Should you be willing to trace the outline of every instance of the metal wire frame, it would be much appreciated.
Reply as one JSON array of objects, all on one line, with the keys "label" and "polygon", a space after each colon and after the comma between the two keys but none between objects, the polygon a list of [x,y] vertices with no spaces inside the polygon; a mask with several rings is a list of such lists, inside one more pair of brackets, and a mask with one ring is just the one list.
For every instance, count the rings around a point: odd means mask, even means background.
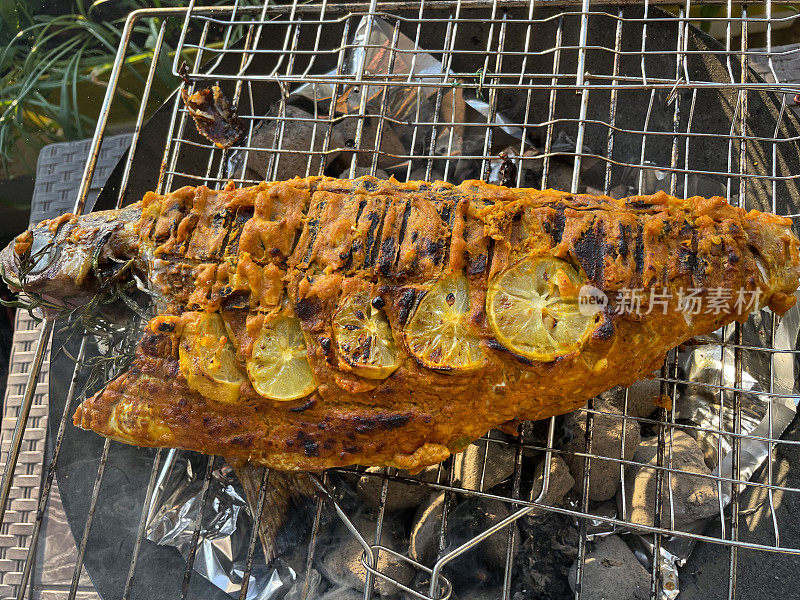
[{"label": "metal wire frame", "polygon": [[[798,142],[798,136],[786,136],[780,126],[788,110],[786,94],[800,92],[797,86],[747,80],[749,58],[766,56],[774,76],[771,28],[790,17],[772,18],[773,2],[767,2],[765,17],[749,17],[746,4],[735,17],[733,3],[727,2],[727,16],[715,19],[727,24],[726,50],[716,53],[727,62],[729,81],[696,80],[690,76],[687,59],[698,52],[687,47],[692,2],[686,2],[673,17],[653,16],[649,8],[670,2],[644,2],[642,15],[633,15],[619,1],[617,11],[592,10],[588,1],[429,1],[386,4],[373,1],[369,3],[316,3],[260,6],[198,7],[136,11],[127,21],[75,207],[77,213],[82,212],[133,24],[145,18],[177,18],[201,27],[197,43],[181,36],[181,49],[195,50],[191,75],[235,82],[233,99],[249,132],[239,149],[247,165],[251,152],[263,149],[249,144],[256,123],[264,116],[254,110],[254,84],[275,83],[284,91],[294,82],[332,83],[336,98],[345,86],[367,85],[383,89],[378,112],[371,112],[364,99],[352,117],[357,120],[354,148],[370,155],[373,173],[381,158],[424,161],[427,178],[444,161],[443,176],[448,178],[454,127],[478,127],[483,135],[483,153],[458,158],[481,160],[481,173],[487,173],[495,130],[500,126],[545,129],[544,152],[520,161],[542,163],[542,186],[546,186],[553,158],[573,158],[572,191],[578,191],[585,161],[599,158],[605,166],[603,193],[611,191],[614,169],[635,168],[641,193],[647,171],[668,172],[670,193],[687,193],[689,176],[699,171],[690,164],[691,148],[703,138],[715,137],[728,143],[727,167],[701,172],[724,179],[728,201],[745,203],[748,182],[769,181],[774,203],[780,186],[795,182],[800,176],[780,170],[779,149]],[[378,475],[345,468],[336,472],[383,478],[374,541],[367,541],[328,492],[328,474],[313,480],[321,492],[307,558],[309,567],[314,559],[323,502],[332,502],[346,526],[364,548],[363,562],[367,572],[364,597],[369,597],[376,578],[391,579],[376,568],[380,554],[388,552],[431,575],[428,591],[399,587],[417,598],[448,598],[451,587],[441,570],[490,535],[507,535],[506,566],[503,579],[503,598],[510,597],[514,568],[514,538],[519,532],[508,524],[537,509],[572,516],[580,522],[576,599],[579,595],[587,547],[588,486],[593,465],[603,462],[617,463],[623,488],[621,517],[590,516],[592,520],[625,527],[625,468],[640,465],[624,456],[624,433],[618,456],[601,456],[592,449],[593,422],[601,416],[626,422],[635,420],[658,431],[658,462],[653,468],[657,490],[666,485],[669,517],[662,523],[661,494],[655,494],[654,525],[635,527],[652,536],[656,557],[664,535],[726,545],[730,552],[729,598],[735,598],[738,548],[800,554],[800,548],[782,546],[773,492],[800,493],[797,489],[774,483],[773,453],[767,462],[767,482],[743,482],[739,466],[739,448],[744,439],[761,440],[771,448],[800,443],[779,439],[772,426],[773,399],[799,397],[775,389],[772,371],[776,356],[794,357],[795,348],[774,348],[777,318],[770,321],[770,347],[746,345],[738,325],[731,342],[720,342],[734,353],[735,383],[692,382],[717,392],[721,412],[716,428],[676,423],[675,408],[661,411],[657,420],[628,415],[627,400],[619,414],[598,410],[591,401],[586,409],[585,451],[571,453],[584,460],[583,494],[576,506],[545,506],[551,456],[567,454],[554,443],[555,419],[550,420],[544,445],[489,436],[483,442],[516,453],[512,490],[508,497],[483,490],[484,472],[477,490],[455,484],[452,460],[440,465],[436,484],[388,471]],[[734,459],[730,474],[692,475],[713,482],[718,489],[721,536],[676,529],[671,479],[685,473],[673,465],[673,438],[676,431],[713,433],[731,440]],[[381,545],[386,495],[390,484],[422,485],[446,494],[439,544],[440,557],[433,566],[419,564]],[[157,189],[170,190],[180,178],[218,186],[231,178],[225,167],[228,154],[192,137],[187,112],[175,99]],[[322,155],[318,171],[324,171],[326,159],[342,149],[332,147],[333,114],[321,114],[315,104],[313,119],[286,117],[286,97],[280,94],[270,175],[278,172],[280,159],[291,154],[306,157],[306,172],[312,174],[312,157]],[[387,89],[399,85],[414,88],[418,99],[429,88],[435,90],[435,109],[431,121],[420,117],[418,100],[412,145],[403,153],[382,151],[383,130],[393,122],[386,114]],[[488,94],[489,109],[484,123],[463,123],[445,115],[447,86],[455,81],[453,61],[468,55],[478,57],[483,67],[480,85]],[[393,27],[389,73],[368,73],[362,59],[353,75],[344,66],[350,32],[363,14],[385,18]],[[516,510],[509,517],[453,550],[448,544],[446,522],[456,497],[473,496],[505,501]],[[769,433],[766,437],[742,434],[739,404],[750,391],[742,387],[742,354],[747,351],[769,355],[770,390],[758,394],[769,399]],[[741,493],[745,488],[766,491],[774,535],[773,545],[743,541],[739,527]],[[721,88],[737,95],[727,134],[692,130],[700,93]],[[47,470],[18,598],[24,597],[63,434],[76,394],[74,379],[59,424],[53,458]],[[664,21],[676,24],[674,78],[647,73],[647,58],[665,54],[664,48],[648,48],[647,28]],[[395,58],[409,52],[396,47],[401,26],[414,34],[414,48],[441,55],[441,73],[413,76],[418,50],[411,51],[412,73],[392,73]],[[772,136],[748,132],[748,93],[763,92],[778,98],[779,111]],[[173,456],[159,452],[155,458],[127,578],[122,586],[124,599],[130,597],[148,510],[157,491],[159,465]],[[75,596],[109,452],[116,442],[105,441],[68,598]],[[643,126],[623,127],[616,121],[621,94],[634,89],[650,93]],[[521,497],[522,453],[531,450],[544,453],[543,485],[537,496]],[[0,489],[0,513],[5,513],[27,415],[23,401]],[[474,8],[485,8],[488,33],[480,50],[464,51],[455,46],[460,32],[479,20],[466,15]],[[517,122],[497,120],[498,93],[511,85],[526,96],[525,116]],[[282,150],[287,126],[302,121],[314,126],[308,150]],[[657,94],[667,92],[674,108],[671,129],[662,131],[650,121]],[[768,173],[747,171],[747,144],[769,144],[772,150]],[[599,16],[614,22],[614,47],[589,44],[591,21]],[[674,351],[668,356],[659,379],[663,391],[674,395],[681,380]],[[614,160],[614,149],[623,135],[642,138],[638,161]],[[554,129],[572,123],[577,130],[574,152],[553,151]],[[548,22],[556,27],[553,46],[542,52],[532,51],[532,31]],[[589,52],[608,52],[613,64],[609,74],[585,73],[585,60]],[[146,82],[129,157],[134,156],[157,63],[153,60]],[[556,112],[557,98],[566,91],[580,93],[578,116],[563,117]],[[206,167],[190,172],[181,169],[181,153],[191,147],[207,152]],[[749,25],[767,25],[767,51],[750,51],[746,45]],[[585,148],[587,128],[597,125],[605,128],[606,153],[592,153]],[[650,164],[647,146],[663,139],[671,142],[668,164]],[[313,59],[300,69],[305,56],[325,56],[336,58],[334,74],[314,75]],[[45,322],[30,377],[34,385],[54,323]],[[623,50],[625,24],[641,25],[641,48],[637,51]],[[182,598],[187,598],[200,529],[198,520],[183,580]],[[423,27],[437,21],[446,28],[441,49],[422,37]],[[598,94],[609,95],[608,118],[591,118],[587,107]],[[265,51],[259,44],[266,27],[283,31],[281,48]],[[278,55],[277,66],[268,75],[253,75],[247,70],[255,60]],[[534,122],[530,111],[533,95],[547,92],[547,117]],[[334,46],[322,48],[322,28],[341,25],[343,35]],[[526,73],[527,61],[543,56],[553,61],[550,73]],[[240,598],[245,598],[257,537],[252,532]],[[580,19],[578,44],[565,43],[565,23],[572,18]],[[620,63],[629,57],[641,57],[641,73],[635,77],[621,72]],[[364,123],[371,118],[378,119],[373,148],[364,145]],[[435,155],[436,131],[449,131],[446,156]],[[505,43],[510,27],[523,27],[525,46]],[[651,593],[655,598],[660,580],[661,562],[652,560]],[[265,470],[255,514],[261,516],[270,473]],[[225,33],[221,46],[207,45],[210,30],[222,27]],[[580,7],[539,19],[535,8]],[[299,46],[301,31],[314,31],[312,51]],[[237,67],[227,72],[218,68],[225,56],[238,56]],[[733,428],[723,422],[723,408],[732,400]],[[503,64],[516,58],[523,62],[520,71],[503,71]],[[161,53],[166,23],[162,21],[153,56]],[[237,47],[231,32],[235,26],[245,30],[244,42]],[[210,461],[204,479],[204,503],[215,461]],[[129,158],[124,171],[120,202],[133,166]],[[723,506],[723,488],[731,491],[730,509]],[[733,28],[742,28],[738,49],[734,47]],[[508,16],[511,8],[525,9],[523,16]],[[350,162],[350,174],[358,167],[355,151]],[[429,16],[430,11],[449,11],[446,17]],[[519,143],[519,156],[527,150],[525,137]],[[323,139],[321,153],[314,143],[318,136]]]}]

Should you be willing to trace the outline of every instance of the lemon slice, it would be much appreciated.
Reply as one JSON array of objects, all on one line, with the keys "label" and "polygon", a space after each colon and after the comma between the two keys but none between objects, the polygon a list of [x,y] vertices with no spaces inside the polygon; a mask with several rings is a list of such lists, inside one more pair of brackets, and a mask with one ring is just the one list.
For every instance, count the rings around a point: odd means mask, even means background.
[{"label": "lemon slice", "polygon": [[196,318],[190,314],[184,325],[179,346],[179,367],[190,387],[207,398],[225,403],[234,403],[240,398],[240,386],[245,380],[245,376],[236,364],[236,351],[228,336],[221,315],[214,313],[196,313]]},{"label": "lemon slice", "polygon": [[285,401],[301,398],[311,393],[316,387],[307,357],[306,345],[298,318],[283,316],[279,316],[269,323],[265,323],[254,343],[251,357],[247,364],[247,371],[254,388],[259,395],[272,400]]},{"label": "lemon slice", "polygon": [[410,352],[424,365],[434,369],[457,370],[471,370],[481,367],[485,360],[485,355],[480,345],[479,337],[472,332],[467,321],[469,310],[469,289],[467,280],[463,273],[457,271],[439,282],[423,297],[404,331],[406,342]]},{"label": "lemon slice", "polygon": [[358,376],[373,379],[384,379],[393,373],[399,366],[399,357],[388,320],[380,307],[376,308],[367,291],[359,291],[348,296],[340,303],[333,317],[333,330],[339,354]]},{"label": "lemon slice", "polygon": [[490,283],[487,295],[487,314],[488,322],[498,342],[516,354],[538,361],[547,361],[576,350],[582,346],[595,327],[598,319],[596,315],[586,315],[579,310],[578,295],[582,282],[581,278],[574,268],[565,261],[551,257],[524,259],[500,274]]}]

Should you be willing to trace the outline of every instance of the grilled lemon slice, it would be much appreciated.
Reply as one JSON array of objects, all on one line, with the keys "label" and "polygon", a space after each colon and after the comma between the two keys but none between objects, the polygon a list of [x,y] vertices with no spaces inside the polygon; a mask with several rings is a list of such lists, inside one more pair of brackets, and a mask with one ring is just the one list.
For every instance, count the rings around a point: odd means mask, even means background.
[{"label": "grilled lemon slice", "polygon": [[425,294],[404,331],[405,339],[410,352],[425,366],[435,369],[458,370],[472,370],[480,367],[485,362],[485,355],[480,345],[479,337],[472,332],[467,321],[469,310],[469,289],[467,280],[463,273],[456,272],[443,279]]},{"label": "grilled lemon slice", "polygon": [[383,311],[375,307],[367,291],[359,291],[348,296],[341,302],[333,317],[333,331],[339,354],[358,376],[373,379],[384,379],[393,373],[399,366],[399,356],[388,321]]},{"label": "grilled lemon slice", "polygon": [[316,387],[307,357],[306,345],[298,318],[284,316],[279,316],[269,323],[265,323],[253,345],[251,358],[247,363],[247,371],[254,388],[259,395],[273,400],[286,401],[303,397],[311,393]]},{"label": "grilled lemon slice", "polygon": [[572,266],[562,260],[550,257],[524,259],[500,274],[490,283],[487,295],[487,314],[488,322],[498,342],[516,354],[538,361],[548,361],[576,350],[582,346],[597,324],[597,315],[585,315],[579,310],[578,295],[582,283],[581,278]]},{"label": "grilled lemon slice", "polygon": [[221,316],[216,313],[195,313],[197,315],[186,320],[182,332],[179,348],[179,366],[190,387],[205,397],[219,402],[230,403],[236,402],[240,395],[240,386],[245,380],[244,374],[237,365],[235,359],[236,351],[229,339]]}]

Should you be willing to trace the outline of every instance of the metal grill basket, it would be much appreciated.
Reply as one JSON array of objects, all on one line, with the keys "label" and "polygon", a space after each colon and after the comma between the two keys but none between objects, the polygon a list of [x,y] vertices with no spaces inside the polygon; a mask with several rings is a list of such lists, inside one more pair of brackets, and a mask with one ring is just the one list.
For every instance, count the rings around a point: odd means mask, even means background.
[{"label": "metal grill basket", "polygon": [[[620,196],[664,191],[678,197],[721,195],[738,206],[774,212],[797,220],[800,212],[800,128],[794,99],[800,84],[783,82],[777,71],[800,50],[772,44],[786,28],[797,27],[800,14],[790,3],[628,2],[600,6],[588,1],[448,0],[349,3],[312,0],[251,5],[150,9],[133,12],[127,21],[74,210],[84,210],[119,78],[136,25],[152,25],[152,58],[129,151],[97,204],[134,202],[149,188],[163,193],[184,185],[254,184],[259,181],[317,174],[394,176],[400,179],[497,180],[503,151],[515,165],[516,185]],[[732,325],[703,343],[701,355],[692,346],[670,352],[658,378],[633,390],[613,390],[570,417],[523,425],[518,436],[492,431],[460,456],[415,477],[392,469],[338,469],[312,477],[319,492],[311,509],[311,534],[304,544],[305,567],[287,598],[322,598],[315,575],[327,510],[363,550],[363,599],[377,592],[406,598],[487,597],[596,597],[587,578],[596,547],[611,535],[620,535],[647,570],[641,597],[672,598],[679,589],[678,571],[697,542],[726,566],[711,597],[742,598],[739,558],[759,562],[768,552],[785,557],[783,578],[799,563],[800,539],[783,533],[797,489],[786,482],[786,458],[800,442],[792,426],[798,394],[795,383],[798,314],[779,318],[764,309],[744,325]],[[103,597],[211,596],[211,588],[194,573],[202,519],[195,519],[185,567],[159,590],[154,558],[144,559],[151,511],[162,496],[164,465],[175,463],[174,451],[146,451],[94,440],[83,500],[64,502],[83,515],[71,525],[79,546],[69,598],[75,598],[84,562]],[[41,499],[24,507],[35,523],[26,533],[22,576],[8,587],[16,598],[36,597],[30,582],[54,475],[62,487],[63,449],[73,442],[68,419],[79,400],[81,370],[59,383],[63,413],[51,410],[47,468],[31,470],[26,462],[25,430],[39,415],[30,411],[56,323],[44,321],[31,361],[27,384],[10,441],[0,493],[4,535],[19,518],[20,505],[8,500],[17,480],[41,473]],[[220,150],[199,135],[177,93],[153,116],[146,110],[157,67],[170,64],[176,80],[183,60],[189,64],[188,91],[218,81],[245,123],[246,135],[232,149]],[[387,546],[391,497],[420,492],[440,501],[434,556],[424,561],[405,544]],[[108,488],[126,468],[122,455],[147,468],[143,487],[131,498],[138,521],[114,550],[96,548]],[[530,564],[552,545],[558,527],[574,530],[570,587],[560,596],[540,596]],[[490,542],[502,541],[490,584],[466,585],[457,564]],[[503,505],[464,540],[453,537],[452,515],[467,501]],[[377,490],[375,507],[357,516],[341,493],[341,482],[364,486],[370,480]],[[680,488],[710,490],[712,511],[696,519],[682,518]],[[236,594],[247,599],[258,545],[257,527],[251,529]],[[648,519],[637,518],[631,508],[640,476],[653,479]],[[687,435],[696,440],[707,468],[688,468],[679,451]],[[220,460],[213,459],[199,475],[202,515]],[[554,497],[555,474],[568,465],[577,478],[566,497]],[[267,514],[270,472],[263,472],[254,514]],[[176,52],[167,51],[163,36],[170,22],[183,24]],[[593,480],[612,481],[614,501],[592,499]],[[115,553],[114,565],[97,575],[91,564],[103,551]],[[642,394],[675,399],[641,411]],[[399,562],[415,576],[402,580],[385,565]],[[652,456],[634,453],[630,435],[652,448]],[[498,459],[509,471],[501,486],[495,480]],[[82,358],[92,341],[84,340],[76,350]],[[609,447],[607,430],[620,432]],[[479,467],[465,476],[466,461]],[[701,357],[717,366],[704,370]]]}]

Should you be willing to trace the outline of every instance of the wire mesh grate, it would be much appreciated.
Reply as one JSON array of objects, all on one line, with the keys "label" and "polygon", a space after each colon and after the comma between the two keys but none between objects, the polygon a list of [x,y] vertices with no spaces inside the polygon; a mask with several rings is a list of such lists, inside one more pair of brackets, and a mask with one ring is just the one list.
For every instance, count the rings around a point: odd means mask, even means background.
[{"label": "wire mesh grate", "polygon": [[[515,163],[516,185],[620,197],[662,191],[681,197],[719,195],[740,206],[775,212],[796,220],[800,213],[800,130],[793,98],[800,88],[779,76],[775,65],[800,56],[798,46],[773,45],[773,40],[800,18],[789,3],[618,3],[437,0],[399,3],[298,3],[185,8],[138,11],[129,22],[93,145],[96,156],[133,21],[159,18],[153,56],[161,55],[167,18],[184,24],[172,67],[177,80],[182,60],[189,62],[187,93],[217,81],[236,106],[247,134],[230,149],[219,149],[198,134],[178,94],[171,101],[157,188],[162,193],[184,185],[220,186],[319,174],[349,177],[371,174],[399,179],[498,180],[502,151]],[[333,507],[362,549],[364,599],[374,588],[421,598],[455,597],[459,587],[452,566],[490,539],[504,539],[493,582],[500,598],[525,598],[523,553],[535,548],[526,520],[546,518],[575,528],[572,587],[563,593],[578,599],[586,594],[587,556],[607,534],[635,529],[639,554],[647,557],[650,597],[669,597],[674,569],[662,556],[675,555],[675,543],[712,542],[728,551],[727,597],[736,598],[739,549],[800,555],[800,543],[780,534],[788,517],[780,503],[800,491],[778,476],[777,454],[800,443],[780,436],[799,397],[794,388],[795,339],[786,339],[787,324],[765,310],[743,326],[735,325],[700,343],[720,365],[710,377],[687,358],[687,348],[672,351],[654,381],[599,397],[574,415],[523,426],[516,435],[492,431],[463,455],[414,477],[391,469],[336,469],[312,478],[319,492],[307,554],[306,579],[297,597],[315,598],[310,574],[319,557],[323,506]],[[435,553],[427,558],[385,543],[391,496],[419,488],[441,501]],[[454,542],[452,521],[468,498],[505,505],[505,512],[476,535]],[[156,453],[126,578],[118,583],[123,599],[136,595],[137,562],[150,503],[158,490],[159,466],[172,460],[172,451]],[[340,480],[377,485],[377,500],[368,532],[332,490]],[[108,459],[117,442],[105,442],[82,535],[70,598],[75,596]],[[118,197],[122,203],[132,179],[145,115],[141,109]],[[670,398],[703,398],[714,413],[696,422]],[[188,597],[200,526],[197,522],[183,579],[182,597]],[[240,597],[245,599],[258,536],[253,527]],[[388,558],[414,571],[414,586],[383,568]],[[705,495],[703,516],[688,513],[685,490]],[[264,470],[253,512],[262,516],[271,473]],[[754,447],[767,457],[755,478],[747,460]],[[17,456],[10,454],[3,482],[5,506]],[[502,486],[493,481],[499,455],[508,474]],[[560,498],[555,491],[565,470],[574,481]],[[701,460],[686,461],[687,437],[699,448]],[[756,518],[769,529],[768,539],[752,535]],[[157,63],[155,58],[142,94],[144,108]],[[207,491],[217,461],[210,462],[202,478]],[[87,180],[76,205],[81,210],[88,188]],[[76,392],[71,388],[64,415],[74,403]],[[758,35],[764,44],[752,49],[748,41]],[[95,165],[91,158],[83,180],[90,179]],[[598,490],[604,485],[614,490],[608,499]],[[21,580],[16,597],[24,597],[27,585]],[[717,524],[697,529],[697,520]],[[34,535],[28,561],[36,554]],[[764,381],[753,383],[753,368]]]}]

